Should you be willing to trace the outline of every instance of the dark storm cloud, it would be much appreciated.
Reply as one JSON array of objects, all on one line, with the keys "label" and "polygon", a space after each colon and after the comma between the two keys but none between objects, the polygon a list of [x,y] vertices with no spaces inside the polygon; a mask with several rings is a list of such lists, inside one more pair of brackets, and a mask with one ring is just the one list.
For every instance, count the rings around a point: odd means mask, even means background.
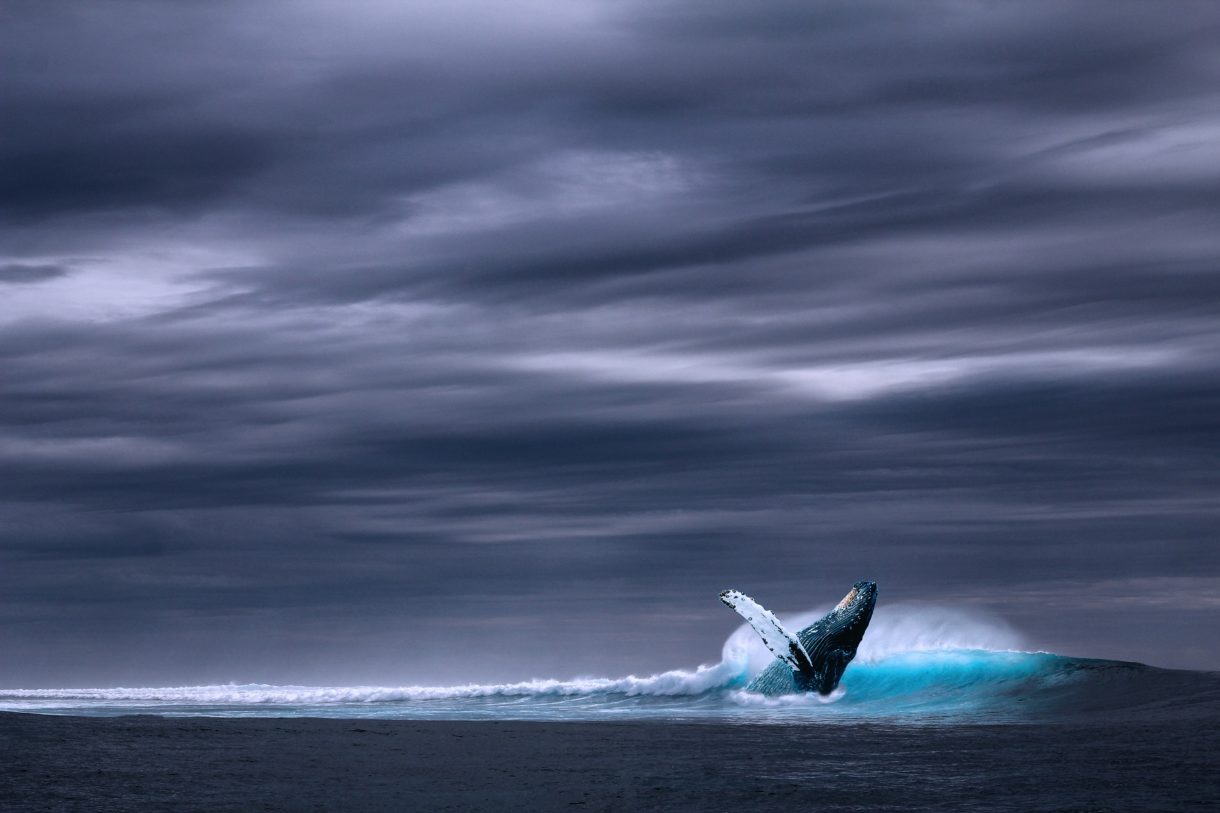
[{"label": "dark storm cloud", "polygon": [[[480,647],[487,675],[662,668],[713,659],[730,622],[708,597],[733,581],[783,610],[812,607],[863,575],[879,579],[890,598],[974,603],[1013,618],[1038,646],[1214,668],[1216,473],[1220,301],[1215,47],[1220,19],[1209,4],[1184,5],[1172,16],[1143,4],[560,4],[512,10],[475,2],[436,10],[381,5],[131,3],[8,4],[0,14],[0,280],[5,296],[0,327],[0,615],[6,651],[0,682],[475,679],[455,648]],[[1161,611],[1171,591],[1187,594],[1181,635],[1126,631],[1136,614]]]},{"label": "dark storm cloud", "polygon": [[67,275],[72,271],[64,266],[49,264],[33,264],[9,263],[0,266],[0,284],[19,284],[36,283],[59,278]]}]

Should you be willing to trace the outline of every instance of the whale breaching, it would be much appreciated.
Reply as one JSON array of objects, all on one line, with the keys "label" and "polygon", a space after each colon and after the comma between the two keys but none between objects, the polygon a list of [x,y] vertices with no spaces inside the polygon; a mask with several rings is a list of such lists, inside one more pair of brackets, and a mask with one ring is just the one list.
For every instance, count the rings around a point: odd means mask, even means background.
[{"label": "whale breaching", "polygon": [[823,695],[831,693],[837,686],[848,664],[854,657],[871,618],[876,600],[876,583],[869,581],[856,582],[848,593],[830,613],[794,635],[785,628],[774,615],[748,596],[736,590],[725,590],[720,595],[721,601],[741,615],[759,635],[767,647],[778,659],[750,682],[746,690],[769,695],[816,691]]}]

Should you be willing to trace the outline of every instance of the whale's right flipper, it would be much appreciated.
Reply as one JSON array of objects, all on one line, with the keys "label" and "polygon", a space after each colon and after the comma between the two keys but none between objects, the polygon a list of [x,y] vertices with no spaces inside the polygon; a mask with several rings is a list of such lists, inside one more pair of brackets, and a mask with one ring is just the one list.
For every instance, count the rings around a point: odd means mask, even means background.
[{"label": "whale's right flipper", "polygon": [[795,672],[810,678],[814,676],[812,660],[796,636],[783,627],[773,614],[748,596],[736,590],[726,590],[720,594],[721,601],[742,616],[759,635],[767,647],[781,660],[787,663]]}]

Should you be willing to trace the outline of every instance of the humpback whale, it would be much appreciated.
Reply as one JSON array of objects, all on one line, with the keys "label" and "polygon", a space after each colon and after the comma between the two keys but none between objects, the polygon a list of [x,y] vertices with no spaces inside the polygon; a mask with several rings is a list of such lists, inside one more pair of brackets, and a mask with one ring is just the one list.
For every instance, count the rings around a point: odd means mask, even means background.
[{"label": "humpback whale", "polygon": [[777,659],[749,683],[746,690],[769,695],[816,691],[823,695],[831,693],[837,686],[849,662],[855,657],[858,646],[871,619],[876,599],[876,583],[869,581],[859,581],[830,613],[794,635],[781,625],[773,614],[749,597],[737,590],[725,590],[720,595],[720,600],[744,618],[758,634]]}]

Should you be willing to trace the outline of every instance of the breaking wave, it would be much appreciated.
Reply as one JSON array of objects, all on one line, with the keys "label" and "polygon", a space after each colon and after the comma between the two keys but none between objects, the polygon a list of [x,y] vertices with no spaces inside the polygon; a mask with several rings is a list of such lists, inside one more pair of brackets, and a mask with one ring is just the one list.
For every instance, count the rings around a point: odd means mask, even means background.
[{"label": "breaking wave", "polygon": [[283,704],[374,703],[544,696],[565,697],[607,695],[671,697],[697,695],[745,682],[746,678],[730,665],[722,663],[714,666],[702,666],[694,671],[675,670],[646,677],[629,676],[621,678],[542,679],[500,684],[468,684],[440,687],[407,686],[399,687],[321,687],[249,684],[147,688],[35,689],[0,690],[0,708],[6,708],[12,699],[57,701],[178,703],[183,704]]},{"label": "breaking wave", "polygon": [[[0,690],[0,710],[105,715],[140,713],[219,716],[303,716],[462,719],[716,718],[743,721],[831,722],[866,719],[915,722],[941,718],[1004,721],[1068,714],[1122,712],[1128,715],[1142,708],[1199,710],[1220,708],[1220,674],[1163,670],[1132,663],[1072,658],[1047,653],[1023,651],[1021,638],[1000,620],[943,607],[891,605],[878,609],[857,656],[834,694],[764,697],[744,690],[752,676],[768,665],[772,657],[744,624],[725,641],[720,662],[690,670],[674,670],[644,677],[540,679],[512,683],[382,687],[375,686],[323,687],[241,684],[147,688],[32,689]],[[826,611],[817,610],[784,619],[792,629],[807,625]]]}]

